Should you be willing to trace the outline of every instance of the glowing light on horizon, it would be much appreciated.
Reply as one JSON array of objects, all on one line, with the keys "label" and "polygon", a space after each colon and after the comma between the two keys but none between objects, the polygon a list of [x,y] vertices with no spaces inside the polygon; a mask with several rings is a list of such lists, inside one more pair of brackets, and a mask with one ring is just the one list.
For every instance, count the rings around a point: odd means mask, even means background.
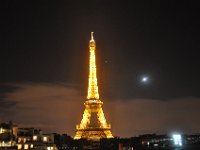
[{"label": "glowing light on horizon", "polygon": [[182,138],[180,134],[173,134],[172,138],[173,136],[174,145],[178,146],[182,146]]}]

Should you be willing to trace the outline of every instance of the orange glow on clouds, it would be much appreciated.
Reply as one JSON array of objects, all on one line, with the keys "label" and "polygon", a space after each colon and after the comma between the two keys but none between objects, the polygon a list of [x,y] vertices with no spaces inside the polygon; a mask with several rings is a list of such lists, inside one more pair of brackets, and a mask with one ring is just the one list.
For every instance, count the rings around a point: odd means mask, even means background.
[{"label": "orange glow on clouds", "polygon": [[[73,137],[75,133],[75,126],[81,119],[84,108],[82,103],[84,96],[81,96],[78,90],[69,86],[50,84],[15,84],[19,89],[5,94],[4,102],[5,101],[15,102],[16,104],[8,108],[6,115],[0,115],[0,121],[7,121],[12,120],[21,126],[30,127],[38,127],[50,132],[67,133]],[[190,132],[198,132],[199,130],[200,120],[196,118],[197,114],[200,114],[199,105],[200,107],[200,100],[193,98],[185,98],[170,100],[164,102],[160,100],[139,99],[129,100],[107,100],[103,107],[107,119],[112,125],[112,131],[114,136],[126,137],[135,136],[139,134],[150,133],[165,133],[173,131]]]}]

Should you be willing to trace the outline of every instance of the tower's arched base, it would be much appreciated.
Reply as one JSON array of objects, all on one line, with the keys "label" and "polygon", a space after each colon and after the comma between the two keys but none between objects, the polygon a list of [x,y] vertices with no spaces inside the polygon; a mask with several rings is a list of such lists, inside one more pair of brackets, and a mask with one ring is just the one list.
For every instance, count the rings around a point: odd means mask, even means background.
[{"label": "tower's arched base", "polygon": [[[74,138],[75,139],[85,139],[94,140],[98,140],[102,138],[113,138],[111,131],[111,127],[110,124],[107,124],[106,119],[104,115],[102,107],[103,104],[104,103],[99,100],[88,100],[84,103],[86,108],[85,109],[82,120],[80,124],[76,126],[76,134]],[[94,117],[93,119],[97,118],[96,119],[96,122],[92,122],[95,120],[92,120],[92,116]]]},{"label": "tower's arched base", "polygon": [[76,134],[74,138],[75,139],[81,139],[96,140],[100,140],[102,138],[113,138],[112,134],[110,129],[93,128],[92,128],[86,128],[88,129],[78,130],[77,129]]}]

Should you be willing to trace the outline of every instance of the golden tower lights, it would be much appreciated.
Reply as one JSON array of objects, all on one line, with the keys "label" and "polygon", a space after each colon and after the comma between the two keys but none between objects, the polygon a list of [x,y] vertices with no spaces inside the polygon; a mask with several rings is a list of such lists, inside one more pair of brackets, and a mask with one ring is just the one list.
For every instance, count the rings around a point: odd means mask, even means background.
[{"label": "golden tower lights", "polygon": [[[91,32],[91,39],[89,42],[90,57],[89,62],[89,73],[88,90],[87,99],[84,104],[85,108],[84,113],[80,124],[76,126],[76,134],[73,139],[80,139],[82,138],[94,140],[98,140],[101,138],[113,138],[113,136],[111,132],[111,128],[110,124],[107,124],[105,116],[103,112],[102,106],[103,104],[99,98],[98,87],[97,83],[96,66],[95,54],[96,44],[93,36],[93,32]],[[97,121],[96,122],[92,122],[92,117],[94,120],[94,116]]]}]

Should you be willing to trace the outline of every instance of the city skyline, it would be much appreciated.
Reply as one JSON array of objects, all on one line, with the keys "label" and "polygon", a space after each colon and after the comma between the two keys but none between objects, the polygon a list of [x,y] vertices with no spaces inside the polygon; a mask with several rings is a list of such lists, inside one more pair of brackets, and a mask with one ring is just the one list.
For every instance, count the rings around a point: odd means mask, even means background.
[{"label": "city skyline", "polygon": [[1,4],[1,15],[2,21],[0,25],[1,35],[0,50],[1,48],[0,63],[1,72],[0,77],[0,122],[11,120],[21,125],[39,127],[51,131],[67,133],[74,137],[75,131],[74,126],[81,120],[81,116],[84,109],[82,105],[87,96],[88,65],[89,61],[88,42],[90,38],[90,32],[94,30],[97,47],[97,70],[100,98],[105,102],[104,109],[108,122],[112,124],[113,136],[128,137],[146,133],[168,133],[172,132],[193,133],[199,132],[200,122],[197,117],[200,112],[199,108],[200,104],[200,72],[199,51],[199,39],[198,6],[195,2],[177,1],[170,1],[166,2],[156,1],[126,3],[118,1],[105,3],[96,1],[78,2],[42,2],[24,1],[16,2],[6,1]]}]

